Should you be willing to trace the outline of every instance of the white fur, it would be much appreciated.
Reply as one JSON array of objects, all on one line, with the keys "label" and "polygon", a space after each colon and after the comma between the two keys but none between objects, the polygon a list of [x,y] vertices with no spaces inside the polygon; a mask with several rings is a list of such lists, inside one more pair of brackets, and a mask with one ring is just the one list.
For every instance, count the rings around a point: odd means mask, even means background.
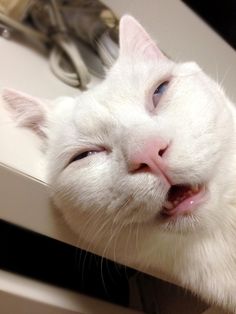
[{"label": "white fur", "polygon": [[[158,270],[173,278],[182,285],[209,302],[236,313],[236,167],[236,149],[235,134],[236,118],[235,109],[222,90],[215,82],[205,75],[195,63],[177,64],[165,57],[141,27],[133,18],[126,16],[121,20],[121,49],[119,58],[101,85],[75,99],[62,99],[48,115],[47,126],[49,171],[54,203],[60,208],[71,228],[90,244],[97,247],[97,251],[108,255],[152,273]],[[164,221],[158,216],[166,196],[167,189],[159,177],[149,173],[142,172],[134,174],[128,171],[130,155],[144,142],[154,136],[158,136],[170,143],[165,159],[169,176],[174,183],[206,183],[209,198],[190,216],[183,216],[174,221]],[[171,80],[156,109],[152,108],[152,95],[156,87],[166,80]],[[106,150],[69,164],[72,157],[79,152],[101,149]],[[42,116],[46,112],[42,107]]]}]

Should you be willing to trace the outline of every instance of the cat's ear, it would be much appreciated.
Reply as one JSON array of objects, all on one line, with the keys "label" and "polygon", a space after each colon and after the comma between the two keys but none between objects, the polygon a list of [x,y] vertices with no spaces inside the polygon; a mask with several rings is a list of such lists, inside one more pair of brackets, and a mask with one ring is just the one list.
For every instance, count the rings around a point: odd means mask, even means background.
[{"label": "cat's ear", "polygon": [[141,57],[150,59],[154,59],[165,58],[165,57],[161,51],[155,43],[144,29],[139,23],[139,22],[129,15],[125,15],[120,19],[119,36],[120,52],[120,56]]},{"label": "cat's ear", "polygon": [[2,93],[2,97],[6,104],[7,109],[11,112],[13,118],[17,124],[19,126],[28,128],[34,131],[38,135],[42,138],[46,138],[46,130],[48,109],[43,101],[37,98],[35,98],[24,93],[11,89],[3,89]]}]

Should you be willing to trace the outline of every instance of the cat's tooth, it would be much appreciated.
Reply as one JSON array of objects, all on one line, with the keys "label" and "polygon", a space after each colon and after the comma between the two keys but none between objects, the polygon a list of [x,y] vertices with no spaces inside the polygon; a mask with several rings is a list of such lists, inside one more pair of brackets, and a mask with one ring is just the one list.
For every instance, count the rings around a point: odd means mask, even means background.
[{"label": "cat's tooth", "polygon": [[173,204],[169,201],[167,201],[164,203],[164,207],[169,210],[173,209]]},{"label": "cat's tooth", "polygon": [[199,185],[198,184],[194,184],[192,187],[192,191],[195,192],[195,193],[199,191]]},{"label": "cat's tooth", "polygon": [[173,203],[175,207],[179,204],[179,201],[175,200]]}]

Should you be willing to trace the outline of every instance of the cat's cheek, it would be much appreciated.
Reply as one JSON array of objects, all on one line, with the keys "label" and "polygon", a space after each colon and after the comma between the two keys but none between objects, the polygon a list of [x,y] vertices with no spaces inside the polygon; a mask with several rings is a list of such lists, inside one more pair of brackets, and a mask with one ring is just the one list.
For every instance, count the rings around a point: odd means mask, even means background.
[{"label": "cat's cheek", "polygon": [[[96,234],[97,226],[103,224],[103,217],[102,210],[95,207],[91,204],[91,200],[85,194],[84,196],[78,192],[75,186],[70,188],[65,187],[66,182],[63,180],[65,182],[56,182],[54,186],[54,192],[52,198],[54,204],[57,210],[61,213],[70,229],[76,234],[86,240],[93,240],[91,234]],[[87,233],[89,232],[90,236],[88,239]],[[94,221],[96,223],[94,226]]]},{"label": "cat's cheek", "polygon": [[110,173],[102,163],[99,164],[94,167],[93,168],[91,164],[86,167],[82,167],[82,169],[78,166],[77,162],[76,162],[65,169],[58,175],[53,178],[53,197],[60,208],[69,208],[79,213],[85,211],[90,211],[94,208],[104,207],[109,200],[109,194],[107,191],[108,187],[106,187],[111,185],[109,177],[110,177]]},{"label": "cat's cheek", "polygon": [[54,180],[53,187],[54,192],[53,196],[54,202],[63,214],[66,220],[72,229],[80,230],[86,222],[91,229],[91,220],[94,219],[102,222],[106,221],[115,225],[128,225],[131,223],[146,223],[155,220],[159,213],[165,198],[166,192],[165,188],[158,179],[146,174],[141,174],[134,177],[120,172],[119,168],[115,170],[115,167],[109,164],[104,167],[101,165],[95,169],[79,170],[73,167],[64,171]]}]

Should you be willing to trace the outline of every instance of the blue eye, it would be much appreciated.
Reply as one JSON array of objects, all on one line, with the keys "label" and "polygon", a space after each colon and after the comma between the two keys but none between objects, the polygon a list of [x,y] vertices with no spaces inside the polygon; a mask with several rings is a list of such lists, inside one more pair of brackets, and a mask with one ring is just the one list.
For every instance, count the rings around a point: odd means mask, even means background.
[{"label": "blue eye", "polygon": [[167,88],[169,83],[168,81],[165,81],[159,85],[156,89],[154,93],[152,98],[153,102],[154,109],[155,108],[156,108],[160,100],[162,95],[163,95]]},{"label": "blue eye", "polygon": [[167,88],[169,82],[167,81],[164,82],[157,87],[154,93],[154,95],[162,95],[164,93]]}]

